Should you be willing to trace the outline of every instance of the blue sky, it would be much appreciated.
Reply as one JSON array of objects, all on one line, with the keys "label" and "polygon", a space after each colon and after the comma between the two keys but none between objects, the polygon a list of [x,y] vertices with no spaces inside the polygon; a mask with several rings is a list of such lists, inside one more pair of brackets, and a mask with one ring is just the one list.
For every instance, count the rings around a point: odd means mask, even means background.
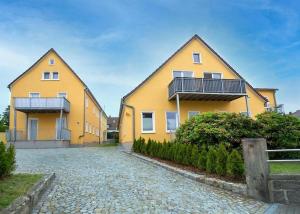
[{"label": "blue sky", "polygon": [[219,1],[209,0],[205,1],[151,0],[112,0],[106,1],[94,0],[90,1],[76,0],[56,1],[52,0],[26,1],[6,1],[0,0],[0,89],[1,93],[0,110],[2,111],[9,102],[9,91],[6,87],[10,82],[31,65],[43,54],[52,47],[60,54],[88,85],[98,100],[103,106],[108,115],[117,115],[121,98],[143,80],[187,40],[195,34],[199,35],[209,44],[245,78],[255,87],[272,87],[279,88],[278,97],[278,103],[283,103],[287,112],[300,109],[300,3],[296,1],[274,1],[260,0],[244,1],[240,0],[232,1]]}]

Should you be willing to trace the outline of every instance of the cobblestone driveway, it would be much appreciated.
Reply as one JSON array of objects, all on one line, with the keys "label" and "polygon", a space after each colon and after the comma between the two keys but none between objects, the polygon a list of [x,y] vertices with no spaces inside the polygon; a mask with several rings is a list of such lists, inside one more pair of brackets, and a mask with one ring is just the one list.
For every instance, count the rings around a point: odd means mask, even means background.
[{"label": "cobblestone driveway", "polygon": [[136,158],[123,153],[116,148],[70,148],[67,149],[17,150],[17,172],[55,172],[57,176],[54,182],[52,189],[45,193],[41,201],[36,208],[35,213],[137,213],[262,213],[269,205],[251,199],[247,199],[237,195],[196,182],[153,165],[143,162]]}]

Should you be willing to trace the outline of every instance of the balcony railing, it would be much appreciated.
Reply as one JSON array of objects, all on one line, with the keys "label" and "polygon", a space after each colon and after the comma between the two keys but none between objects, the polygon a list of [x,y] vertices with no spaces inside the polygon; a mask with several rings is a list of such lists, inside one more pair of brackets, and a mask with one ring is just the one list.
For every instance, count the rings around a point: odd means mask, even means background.
[{"label": "balcony railing", "polygon": [[246,85],[244,80],[240,79],[216,79],[194,78],[182,78],[174,78],[168,86],[169,90],[169,100],[173,99],[177,93],[183,94],[189,95],[196,95],[190,98],[193,99],[213,99],[220,100],[224,99],[226,100],[235,99],[242,96],[246,95]]},{"label": "balcony railing", "polygon": [[272,112],[276,112],[282,114],[284,114],[284,106],[285,105],[281,104],[275,107],[268,107],[264,108],[267,110],[265,111]]},{"label": "balcony railing", "polygon": [[9,141],[50,141],[63,140],[67,141],[71,140],[71,130],[67,129],[68,128],[64,128],[60,130],[52,129],[54,130],[44,129],[38,129],[38,132],[33,135],[35,137],[29,137],[30,133],[24,129],[25,130],[13,130],[15,129],[7,130],[6,133],[6,140]]},{"label": "balcony railing", "polygon": [[47,111],[45,112],[51,111],[56,112],[62,110],[65,112],[69,112],[70,110],[70,104],[68,100],[66,98],[62,97],[41,98],[30,98],[32,97],[27,98],[23,98],[17,97],[19,98],[14,98],[15,102],[15,109],[19,111],[28,112],[40,112]]}]

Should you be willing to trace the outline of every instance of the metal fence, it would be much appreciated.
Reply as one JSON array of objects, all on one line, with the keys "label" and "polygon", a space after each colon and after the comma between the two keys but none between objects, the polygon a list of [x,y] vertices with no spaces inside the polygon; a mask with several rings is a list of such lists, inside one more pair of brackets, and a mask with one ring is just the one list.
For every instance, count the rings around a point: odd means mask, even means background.
[{"label": "metal fence", "polygon": [[300,149],[276,149],[274,150],[264,150],[266,151],[268,159],[267,160],[268,163],[281,163],[296,162],[300,163],[300,159],[287,159],[275,160],[271,160],[270,161],[269,156],[268,154],[274,152],[300,152]]}]

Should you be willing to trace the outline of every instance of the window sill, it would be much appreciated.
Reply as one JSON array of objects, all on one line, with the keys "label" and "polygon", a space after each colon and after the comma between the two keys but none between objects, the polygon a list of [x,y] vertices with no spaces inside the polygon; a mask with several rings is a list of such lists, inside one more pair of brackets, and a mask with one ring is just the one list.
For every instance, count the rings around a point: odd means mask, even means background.
[{"label": "window sill", "polygon": [[41,79],[41,81],[59,81],[59,79]]},{"label": "window sill", "polygon": [[145,134],[153,134],[157,132],[153,131],[143,131],[140,133]]}]

